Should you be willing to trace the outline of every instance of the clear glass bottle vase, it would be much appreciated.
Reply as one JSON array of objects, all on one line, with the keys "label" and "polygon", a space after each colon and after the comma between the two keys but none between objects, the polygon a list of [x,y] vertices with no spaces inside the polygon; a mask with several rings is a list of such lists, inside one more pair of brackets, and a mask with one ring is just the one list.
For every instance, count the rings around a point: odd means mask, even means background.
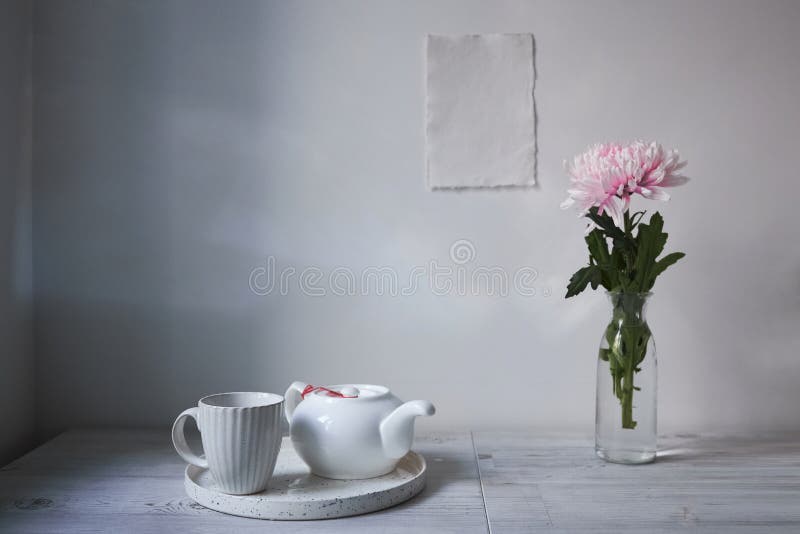
[{"label": "clear glass bottle vase", "polygon": [[656,455],[657,423],[657,365],[655,343],[646,318],[646,306],[651,293],[607,292],[612,308],[612,317],[602,337],[598,356],[596,402],[596,452],[599,457],[611,462],[633,464],[652,462]]}]

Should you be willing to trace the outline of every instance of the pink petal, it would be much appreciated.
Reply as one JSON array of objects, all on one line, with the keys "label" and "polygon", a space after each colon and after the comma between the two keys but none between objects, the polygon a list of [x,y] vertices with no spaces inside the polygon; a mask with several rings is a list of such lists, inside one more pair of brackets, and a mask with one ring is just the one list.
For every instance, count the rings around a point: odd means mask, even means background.
[{"label": "pink petal", "polygon": [[671,187],[683,185],[689,181],[689,178],[685,176],[675,174],[677,175],[667,175],[659,184],[659,186],[664,187]]},{"label": "pink petal", "polygon": [[660,187],[653,186],[649,188],[641,188],[641,195],[646,198],[652,200],[668,201],[671,196]]}]

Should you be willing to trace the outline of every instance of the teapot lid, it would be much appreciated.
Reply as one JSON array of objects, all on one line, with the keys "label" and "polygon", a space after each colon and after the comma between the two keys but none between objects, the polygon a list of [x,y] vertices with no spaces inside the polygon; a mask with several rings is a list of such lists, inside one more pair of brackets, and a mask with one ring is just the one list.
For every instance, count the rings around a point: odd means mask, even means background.
[{"label": "teapot lid", "polygon": [[381,396],[389,392],[388,388],[381,386],[362,384],[341,384],[330,386],[321,386],[307,385],[303,390],[301,394],[303,399],[310,395],[317,397],[351,399],[368,398]]}]

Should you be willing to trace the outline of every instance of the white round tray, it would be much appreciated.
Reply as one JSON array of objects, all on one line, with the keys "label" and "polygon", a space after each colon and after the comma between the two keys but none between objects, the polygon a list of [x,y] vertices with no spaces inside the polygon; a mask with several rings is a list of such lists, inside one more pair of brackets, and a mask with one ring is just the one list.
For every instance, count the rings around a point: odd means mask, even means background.
[{"label": "white round tray", "polygon": [[426,475],[426,462],[421,455],[412,451],[403,458],[393,472],[377,478],[358,480],[336,480],[324,478],[311,474],[307,466],[296,454],[288,437],[284,439],[270,487],[264,492],[248,495],[231,495],[220,492],[209,471],[192,465],[187,467],[185,475],[185,488],[188,496],[202,506],[224,513],[251,518],[282,520],[312,520],[350,516],[372,512],[393,506],[409,499],[417,494],[424,488]]}]

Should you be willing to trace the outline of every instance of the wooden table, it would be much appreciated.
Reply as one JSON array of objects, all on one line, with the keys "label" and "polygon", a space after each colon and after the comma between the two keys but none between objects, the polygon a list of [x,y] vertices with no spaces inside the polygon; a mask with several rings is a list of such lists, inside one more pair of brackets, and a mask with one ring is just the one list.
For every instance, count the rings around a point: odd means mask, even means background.
[{"label": "wooden table", "polygon": [[563,531],[572,532],[660,532],[675,531],[736,532],[773,531],[800,532],[800,435],[759,439],[682,436],[664,437],[657,463],[643,466],[624,466],[605,463],[594,457],[591,438],[546,436],[536,433],[451,433],[417,437],[415,448],[429,459],[429,479],[425,491],[415,499],[394,508],[369,515],[318,522],[272,522],[228,516],[199,507],[185,496],[183,488],[183,463],[172,448],[168,430],[78,430],[67,432],[0,470],[0,532],[18,533],[75,532],[154,533],[199,532],[352,533],[450,532],[454,533]]}]

